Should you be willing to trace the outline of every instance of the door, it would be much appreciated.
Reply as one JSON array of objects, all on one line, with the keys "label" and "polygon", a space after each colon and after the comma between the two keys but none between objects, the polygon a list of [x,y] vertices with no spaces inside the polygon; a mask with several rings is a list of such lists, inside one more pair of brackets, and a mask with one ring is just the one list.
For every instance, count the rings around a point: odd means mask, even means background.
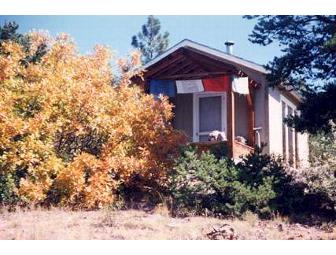
[{"label": "door", "polygon": [[215,130],[226,132],[226,92],[223,93],[195,93],[194,95],[193,128],[193,141],[196,142],[208,141],[209,133]]}]

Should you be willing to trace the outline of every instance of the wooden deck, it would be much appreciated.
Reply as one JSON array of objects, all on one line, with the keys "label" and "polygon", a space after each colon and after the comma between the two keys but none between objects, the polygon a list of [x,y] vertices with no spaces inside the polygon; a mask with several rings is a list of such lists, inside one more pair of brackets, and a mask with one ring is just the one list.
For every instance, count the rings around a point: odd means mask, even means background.
[{"label": "wooden deck", "polygon": [[228,156],[234,159],[238,159],[242,156],[246,156],[252,152],[254,152],[254,148],[250,146],[237,141],[234,141],[233,145],[234,146],[230,147],[230,143],[227,141],[223,142],[213,141],[205,141],[207,142],[190,143],[198,148],[199,152],[208,151],[212,149],[220,148],[221,146],[226,145],[228,150]]}]

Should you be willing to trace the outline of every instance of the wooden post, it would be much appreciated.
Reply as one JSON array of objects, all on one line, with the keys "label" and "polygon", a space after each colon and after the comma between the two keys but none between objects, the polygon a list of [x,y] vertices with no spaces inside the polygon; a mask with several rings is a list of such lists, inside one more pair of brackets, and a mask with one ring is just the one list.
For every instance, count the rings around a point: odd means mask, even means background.
[{"label": "wooden post", "polygon": [[254,130],[253,130],[255,126],[255,113],[253,99],[253,91],[251,87],[249,89],[249,93],[246,98],[247,100],[247,105],[248,109],[247,111],[248,129],[248,141],[250,146],[254,147],[255,145],[255,137]]},{"label": "wooden post", "polygon": [[151,93],[150,92],[149,80],[147,79],[146,78],[143,82],[143,91],[147,94]]},{"label": "wooden post", "polygon": [[229,86],[229,89],[227,93],[227,137],[229,148],[229,157],[233,158],[235,154],[234,153],[235,130],[235,110],[234,103],[235,105],[234,97],[234,93],[232,90],[232,86]]}]

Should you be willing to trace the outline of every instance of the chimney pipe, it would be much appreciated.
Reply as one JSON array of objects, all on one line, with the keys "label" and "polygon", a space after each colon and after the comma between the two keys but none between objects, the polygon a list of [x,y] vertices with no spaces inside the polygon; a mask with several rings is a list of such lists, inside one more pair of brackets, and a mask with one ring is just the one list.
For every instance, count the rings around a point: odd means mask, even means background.
[{"label": "chimney pipe", "polygon": [[225,42],[226,48],[226,52],[231,55],[233,54],[233,48],[234,42],[232,41],[227,41]]}]

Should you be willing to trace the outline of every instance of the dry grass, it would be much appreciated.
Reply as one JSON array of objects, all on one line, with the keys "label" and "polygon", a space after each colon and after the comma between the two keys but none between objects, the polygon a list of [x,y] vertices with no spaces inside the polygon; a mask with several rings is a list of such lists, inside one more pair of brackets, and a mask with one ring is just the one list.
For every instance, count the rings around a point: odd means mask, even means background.
[{"label": "dry grass", "polygon": [[309,227],[297,224],[290,224],[286,219],[280,218],[270,221],[262,221],[252,214],[247,214],[244,220],[232,219],[234,220],[224,220],[208,217],[173,218],[168,215],[166,210],[157,210],[153,213],[148,213],[136,210],[116,211],[103,210],[97,211],[71,211],[59,209],[37,209],[28,211],[18,210],[15,212],[8,212],[4,210],[0,213],[0,239],[207,239],[207,233],[215,227],[227,223],[233,228],[239,239],[336,239],[336,230],[335,226],[329,226],[328,231],[315,227]]}]

